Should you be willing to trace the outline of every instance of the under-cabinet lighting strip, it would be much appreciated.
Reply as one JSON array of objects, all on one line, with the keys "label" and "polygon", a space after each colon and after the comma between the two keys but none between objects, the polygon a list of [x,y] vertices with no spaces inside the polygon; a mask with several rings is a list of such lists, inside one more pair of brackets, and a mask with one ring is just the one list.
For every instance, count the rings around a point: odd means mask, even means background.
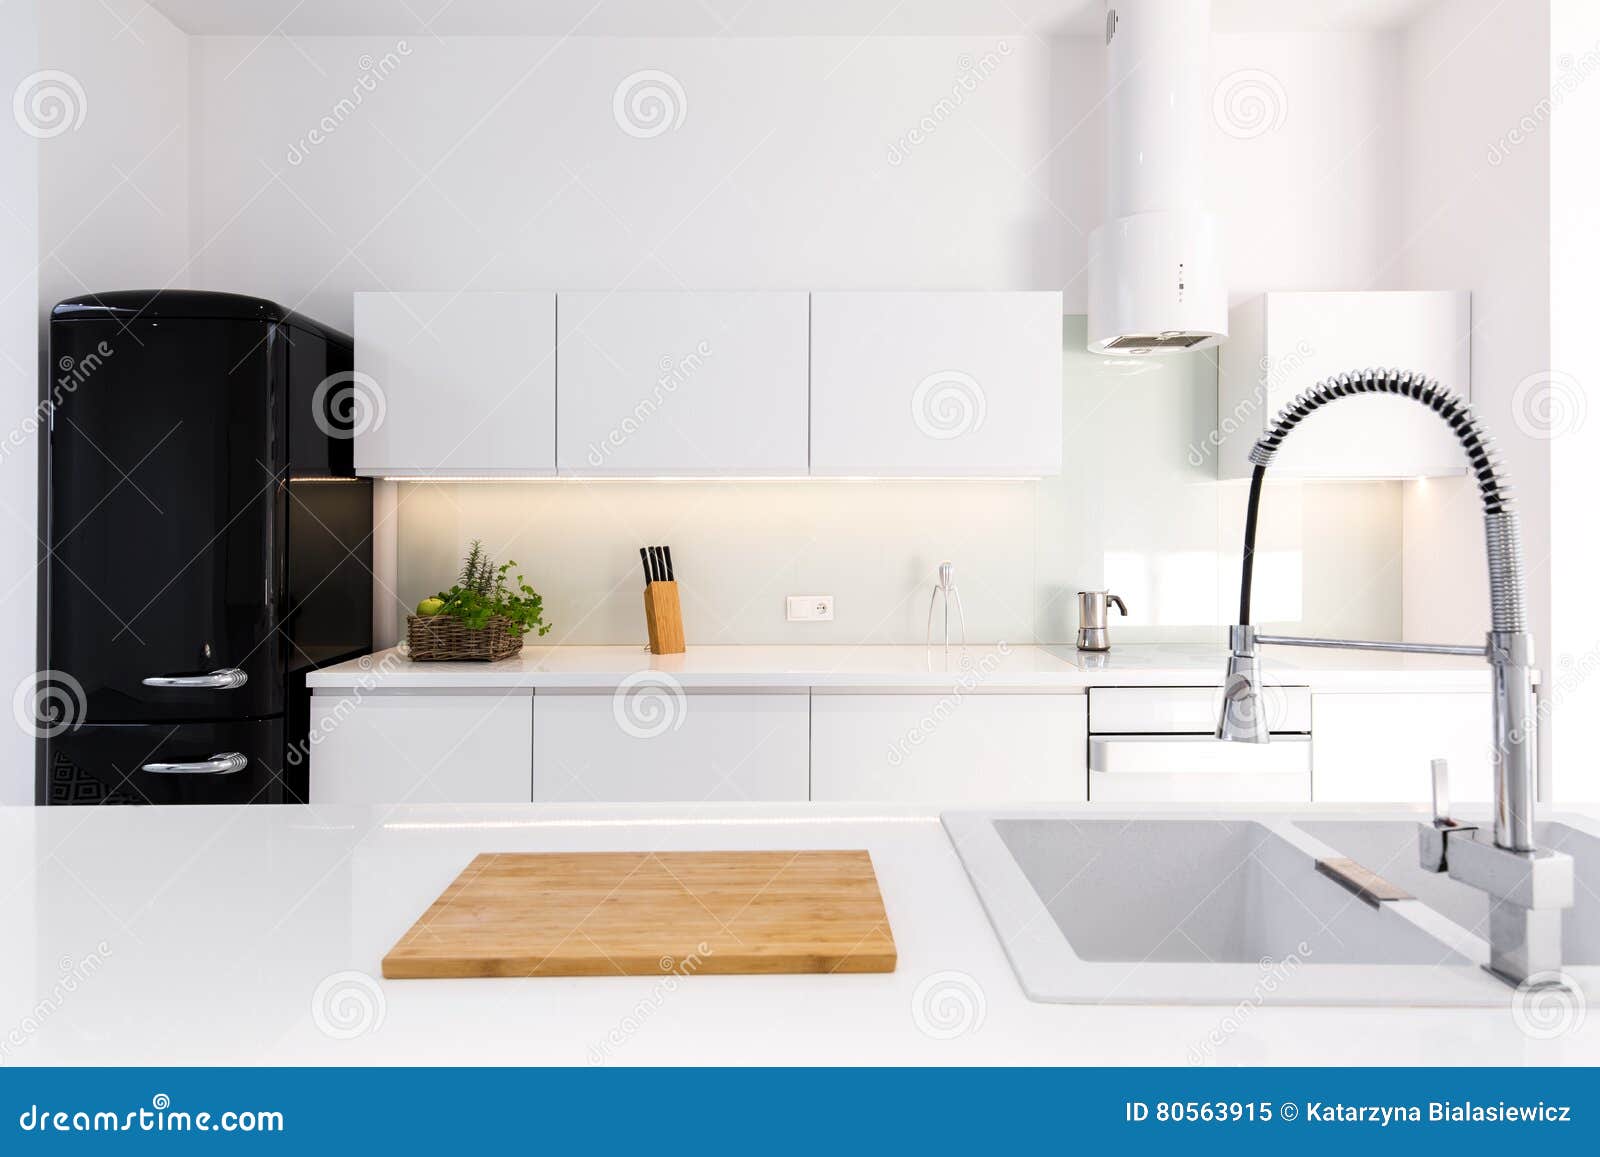
[{"label": "under-cabinet lighting strip", "polygon": [[445,483],[468,482],[475,483],[516,482],[561,483],[565,484],[667,482],[683,483],[824,482],[946,482],[955,483],[990,482],[1017,483],[1041,481],[1041,476],[752,476],[727,475],[705,476],[558,476],[543,475],[527,476],[503,475],[385,475],[380,480],[388,482],[425,483]]},{"label": "under-cabinet lighting strip", "polygon": [[479,830],[527,830],[549,828],[685,827],[715,826],[728,827],[803,825],[867,825],[890,824],[926,825],[940,823],[938,815],[778,816],[760,817],[618,817],[614,818],[458,821],[396,821],[382,823],[382,829],[389,831]]}]

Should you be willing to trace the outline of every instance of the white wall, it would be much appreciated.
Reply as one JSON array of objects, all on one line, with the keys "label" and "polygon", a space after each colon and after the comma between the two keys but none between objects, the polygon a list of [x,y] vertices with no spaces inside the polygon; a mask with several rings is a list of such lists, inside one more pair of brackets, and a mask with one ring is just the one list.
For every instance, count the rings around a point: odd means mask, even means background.
[{"label": "white wall", "polygon": [[80,80],[88,112],[79,129],[46,142],[40,169],[40,297],[45,308],[64,297],[105,290],[186,286],[189,231],[188,37],[141,0],[53,0],[43,8],[41,37],[44,59]]},{"label": "white wall", "polygon": [[1322,30],[1315,33],[1213,36],[1212,203],[1221,220],[1230,303],[1269,290],[1348,290],[1374,286],[1394,260],[1394,186],[1404,166],[1395,98],[1401,34],[1382,30]]},{"label": "white wall", "polygon": [[[37,437],[34,433],[38,392],[38,157],[42,141],[6,123],[0,133],[0,393],[0,422],[5,429],[0,469],[0,591],[17,627],[0,646],[0,692],[9,696],[32,678],[37,666],[33,632],[24,627],[36,618]],[[38,37],[38,5],[31,0],[9,0],[4,11],[6,34],[0,38],[0,86],[10,93],[41,68]],[[24,728],[0,722],[0,804],[29,804],[34,798],[34,739]]]},{"label": "white wall", "polygon": [[[5,36],[0,37],[0,88],[12,95],[34,74],[46,72],[25,90],[41,102],[0,135],[0,267],[7,271],[0,306],[0,418],[7,432],[0,461],[0,518],[5,546],[0,556],[0,595],[16,623],[35,621],[38,577],[37,496],[44,412],[39,407],[39,374],[45,372],[46,314],[55,300],[88,291],[183,283],[188,247],[187,37],[139,0],[53,0],[43,5],[7,0],[4,7]],[[20,726],[5,728],[0,743],[0,803],[32,803],[34,798],[34,736]],[[32,632],[14,632],[1,657],[0,686],[7,695],[36,680],[37,658]],[[23,695],[23,718],[28,718],[29,696]]]},{"label": "white wall", "polygon": [[[1404,117],[1406,165],[1394,204],[1400,225],[1394,264],[1383,279],[1384,287],[1469,289],[1472,293],[1472,389],[1474,406],[1502,448],[1521,512],[1528,572],[1530,614],[1541,654],[1549,654],[1550,599],[1549,440],[1531,405],[1534,396],[1518,384],[1548,373],[1550,362],[1549,132],[1538,129],[1514,146],[1503,138],[1549,94],[1548,5],[1502,4],[1494,0],[1447,0],[1424,10],[1405,35],[1398,112]],[[1408,483],[1405,500],[1404,618],[1407,638],[1425,641],[1475,641],[1487,627],[1487,582],[1481,514],[1474,485],[1465,478]]]},{"label": "white wall", "polygon": [[[995,36],[957,38],[720,39],[198,38],[193,42],[195,285],[267,295],[343,326],[356,288],[1065,288],[1069,315],[1084,309],[1086,236],[1102,216],[1104,150],[1102,45],[1096,37]],[[1081,321],[1067,321],[1066,473],[1040,485],[405,486],[398,495],[399,597],[412,602],[447,580],[463,540],[477,533],[528,566],[569,641],[634,641],[640,628],[633,572],[639,542],[668,537],[705,577],[687,596],[691,635],[705,640],[921,641],[930,571],[944,557],[956,561],[977,637],[1070,639],[1077,588],[1128,585],[1135,613],[1122,639],[1216,639],[1231,614],[1243,496],[1187,459],[1215,422],[1215,362],[1201,355],[1163,362],[1135,380],[1122,366],[1081,355]],[[1213,182],[1234,256],[1250,287],[1342,285],[1375,277],[1384,257],[1386,136],[1368,134],[1396,48],[1393,34],[1345,33],[1217,38],[1217,77],[1271,64],[1290,82],[1290,115],[1246,140],[1218,121]],[[1398,633],[1398,492],[1384,486],[1290,489],[1269,508],[1282,550],[1284,622]],[[621,81],[640,70],[666,71],[681,86],[682,124],[642,139],[618,125],[613,100]],[[840,600],[834,625],[789,626],[781,596],[815,589]],[[1323,518],[1344,529],[1336,537],[1314,533]],[[1332,148],[1340,165],[1309,162]]]},{"label": "white wall", "polygon": [[[197,286],[260,292],[347,328],[355,289],[886,287],[1051,288],[1061,284],[1063,260],[1044,207],[1020,171],[1049,147],[1049,55],[1037,39],[985,38],[718,40],[543,39],[199,38],[195,42],[196,223],[207,245],[196,263]],[[666,71],[682,86],[682,125],[647,139],[630,136],[615,120],[613,98],[622,80],[641,70]],[[986,75],[901,163],[889,163],[890,150],[989,59]],[[320,145],[307,140],[325,116],[334,126]]]},{"label": "white wall", "polygon": [[1551,427],[1552,608],[1546,704],[1550,709],[1555,798],[1564,803],[1600,803],[1600,762],[1595,755],[1593,721],[1600,716],[1600,603],[1595,596],[1595,575],[1600,572],[1595,513],[1600,494],[1595,465],[1600,459],[1600,348],[1594,340],[1600,298],[1593,272],[1600,263],[1600,214],[1596,213],[1594,196],[1600,177],[1600,7],[1587,0],[1559,0],[1552,6],[1551,73],[1556,78],[1548,126],[1551,160],[1551,358],[1556,420]]}]

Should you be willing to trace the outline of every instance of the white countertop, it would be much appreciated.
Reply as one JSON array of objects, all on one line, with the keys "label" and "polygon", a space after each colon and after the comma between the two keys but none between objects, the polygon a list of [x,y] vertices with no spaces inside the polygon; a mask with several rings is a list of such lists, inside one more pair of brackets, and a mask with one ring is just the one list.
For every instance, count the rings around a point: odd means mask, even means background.
[{"label": "white countertop", "polygon": [[[517,656],[494,663],[409,661],[394,648],[311,673],[307,683],[316,690],[486,689],[537,688],[611,689],[627,676],[645,671],[664,672],[685,688],[806,689],[947,689],[964,679],[972,691],[1040,690],[1079,693],[1092,686],[1215,686],[1220,682],[1226,658],[1223,648],[1200,645],[1127,645],[1102,654],[1081,653],[1070,646],[1011,645],[996,643],[933,650],[920,646],[777,645],[691,646],[684,654],[655,656],[635,646],[526,646]],[[1263,655],[1263,670],[1268,682],[1310,686],[1315,690],[1382,691],[1489,690],[1488,666],[1480,659],[1272,647]]]},{"label": "white countertop", "polygon": [[[613,1064],[1187,1064],[1214,1033],[1216,1061],[1245,1064],[1594,1064],[1600,1061],[1600,1016],[1554,1041],[1531,1039],[1504,1009],[1125,1007],[1034,1004],[1025,998],[953,850],[932,813],[789,805],[580,807],[520,806],[416,809],[344,807],[0,809],[0,912],[7,938],[0,956],[0,1064],[590,1064],[599,1056]],[[383,954],[475,853],[483,851],[722,849],[728,848],[867,848],[872,856],[899,951],[898,971],[884,975],[687,977],[668,991],[657,978],[375,981]],[[924,1030],[953,1023],[964,1028],[946,1038]]]}]

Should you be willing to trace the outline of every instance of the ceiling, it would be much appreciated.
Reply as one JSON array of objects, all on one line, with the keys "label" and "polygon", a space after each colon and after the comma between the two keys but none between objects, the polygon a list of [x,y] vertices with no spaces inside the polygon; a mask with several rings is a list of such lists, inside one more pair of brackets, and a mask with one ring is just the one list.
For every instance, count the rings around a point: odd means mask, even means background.
[{"label": "ceiling", "polygon": [[[1047,35],[1092,35],[1103,26],[1104,0],[148,0],[184,32],[200,35],[337,35],[388,34],[689,37],[811,35],[879,36],[988,34],[1030,30]],[[1222,32],[1350,27],[1379,29],[1403,26],[1423,7],[1452,0],[1213,0],[1214,27]]]}]

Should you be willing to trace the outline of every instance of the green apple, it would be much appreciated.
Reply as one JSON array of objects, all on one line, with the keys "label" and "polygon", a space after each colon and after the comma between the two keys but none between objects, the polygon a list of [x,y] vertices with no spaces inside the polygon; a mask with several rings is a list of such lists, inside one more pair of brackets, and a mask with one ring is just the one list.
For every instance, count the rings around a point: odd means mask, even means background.
[{"label": "green apple", "polygon": [[438,615],[445,605],[444,599],[436,597],[431,597],[423,600],[417,605],[416,612],[420,617],[432,617]]}]

